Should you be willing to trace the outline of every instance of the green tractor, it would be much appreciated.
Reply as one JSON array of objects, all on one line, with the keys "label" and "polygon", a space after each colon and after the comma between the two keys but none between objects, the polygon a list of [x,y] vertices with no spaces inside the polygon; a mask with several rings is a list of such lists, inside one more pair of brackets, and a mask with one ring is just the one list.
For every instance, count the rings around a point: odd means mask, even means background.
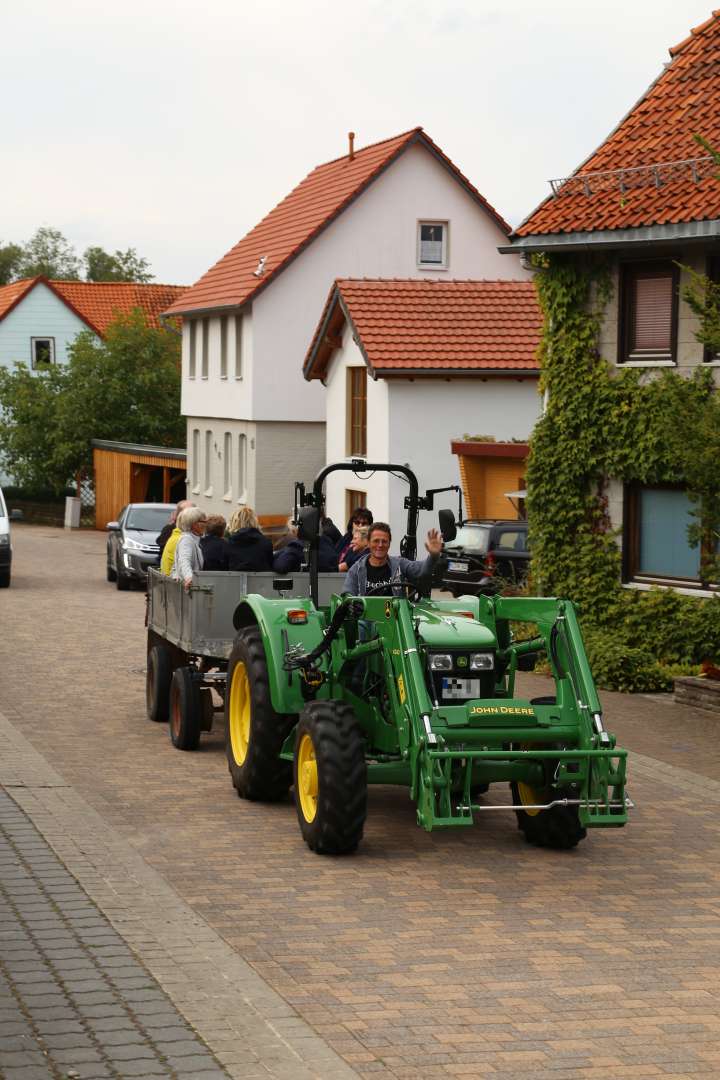
[{"label": "green tractor", "polygon": [[[234,613],[236,636],[228,664],[225,699],[227,757],[234,787],[243,799],[282,800],[293,786],[298,819],[307,846],[321,855],[353,852],[361,841],[367,808],[367,784],[404,785],[417,808],[417,823],[427,830],[472,825],[476,817],[493,810],[513,810],[528,842],[556,849],[574,848],[589,828],[624,826],[630,801],[625,794],[626,754],[604,728],[599,700],[587,660],[574,606],[570,601],[551,598],[464,596],[454,600],[431,600],[429,583],[402,583],[402,595],[387,597],[330,596],[327,606],[318,605],[317,551],[326,476],[334,470],[359,470],[358,461],[327,466],[318,476],[311,492],[296,484],[296,512],[302,537],[309,541],[310,598],[283,597],[283,582],[274,582],[280,597],[245,596]],[[402,474],[409,483],[407,532],[400,549],[405,558],[415,558],[418,511],[432,508],[435,491],[419,496],[417,478],[407,466],[362,463],[362,469]],[[554,679],[555,694],[531,700],[515,696],[516,672],[531,669],[538,655],[546,657]],[[482,798],[492,784],[509,783],[511,803]],[[452,539],[455,518],[451,511],[439,511],[444,540]]]}]

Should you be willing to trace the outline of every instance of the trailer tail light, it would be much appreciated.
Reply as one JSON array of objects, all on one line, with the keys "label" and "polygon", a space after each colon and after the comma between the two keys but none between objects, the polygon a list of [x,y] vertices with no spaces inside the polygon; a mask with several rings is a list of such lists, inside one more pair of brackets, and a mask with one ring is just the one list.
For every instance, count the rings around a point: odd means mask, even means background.
[{"label": "trailer tail light", "polygon": [[488,576],[492,576],[496,569],[496,559],[495,555],[491,551],[486,555],[484,567],[485,572]]},{"label": "trailer tail light", "polygon": [[308,615],[306,611],[302,609],[291,609],[287,611],[287,621],[292,624],[306,624],[308,621]]}]

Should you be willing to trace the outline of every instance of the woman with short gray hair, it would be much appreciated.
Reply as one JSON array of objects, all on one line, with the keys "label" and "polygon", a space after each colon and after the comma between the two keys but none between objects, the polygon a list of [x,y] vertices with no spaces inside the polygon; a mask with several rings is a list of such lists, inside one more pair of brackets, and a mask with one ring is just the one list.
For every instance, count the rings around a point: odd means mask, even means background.
[{"label": "woman with short gray hair", "polygon": [[171,575],[175,580],[182,580],[186,591],[190,588],[194,571],[203,569],[203,555],[200,546],[200,539],[204,533],[206,515],[203,510],[194,505],[183,510],[177,517],[176,524],[181,533],[175,552]]}]

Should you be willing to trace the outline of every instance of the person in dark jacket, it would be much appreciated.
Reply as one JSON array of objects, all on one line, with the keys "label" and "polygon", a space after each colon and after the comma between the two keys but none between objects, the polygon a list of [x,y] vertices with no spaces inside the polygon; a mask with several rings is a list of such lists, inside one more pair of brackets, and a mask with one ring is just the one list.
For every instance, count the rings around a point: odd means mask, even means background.
[{"label": "person in dark jacket", "polygon": [[[274,573],[285,574],[298,572],[305,561],[305,544],[297,538],[297,527],[290,518],[288,522],[287,534],[283,537],[275,551],[273,562]],[[337,558],[333,544],[327,535],[321,534],[319,541],[318,556],[318,568],[320,572],[337,572],[338,566]]]},{"label": "person in dark jacket", "polygon": [[347,529],[344,535],[336,545],[336,551],[339,563],[346,562],[345,557],[353,543],[353,531],[354,527],[369,527],[373,522],[373,516],[371,511],[365,507],[358,507],[353,513],[347,525]]},{"label": "person in dark jacket", "polygon": [[226,519],[221,515],[212,515],[207,518],[205,524],[205,533],[200,540],[200,546],[203,556],[203,570],[226,571],[228,567],[227,543],[224,537],[226,526]]},{"label": "person in dark jacket", "polygon": [[228,525],[227,546],[228,569],[232,571],[273,571],[273,550],[271,540],[261,532],[258,520],[253,510],[247,506],[243,506],[234,512]]}]

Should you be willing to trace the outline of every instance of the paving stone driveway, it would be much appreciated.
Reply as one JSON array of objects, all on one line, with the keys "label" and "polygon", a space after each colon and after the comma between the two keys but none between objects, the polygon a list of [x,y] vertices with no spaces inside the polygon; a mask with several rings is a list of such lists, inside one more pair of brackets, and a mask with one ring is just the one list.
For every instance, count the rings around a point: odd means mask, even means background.
[{"label": "paving stone driveway", "polygon": [[[0,709],[70,786],[264,981],[290,1009],[363,1077],[463,1076],[585,1078],[720,1075],[720,922],[718,739],[708,746],[709,717],[657,701],[610,696],[610,726],[632,735],[631,793],[639,805],[627,830],[595,832],[571,854],[539,851],[525,845],[509,814],[488,815],[476,829],[426,835],[415,826],[413,807],[402,790],[371,788],[366,836],[357,856],[340,860],[316,858],[302,844],[291,804],[268,806],[238,801],[228,779],[220,730],[207,737],[195,755],[173,751],[165,731],[144,719],[143,595],[120,593],[104,581],[102,535],[26,527],[15,530],[16,566],[12,589],[0,594]],[[132,945],[142,959],[142,939]]]}]

